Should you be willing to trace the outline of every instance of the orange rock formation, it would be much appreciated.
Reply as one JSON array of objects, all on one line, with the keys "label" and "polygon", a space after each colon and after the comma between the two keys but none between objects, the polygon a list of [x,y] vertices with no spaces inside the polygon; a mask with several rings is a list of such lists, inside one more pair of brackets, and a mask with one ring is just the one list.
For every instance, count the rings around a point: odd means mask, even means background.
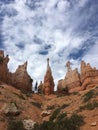
[{"label": "orange rock formation", "polygon": [[29,75],[28,76],[27,69],[27,63],[26,61],[23,65],[19,65],[19,66],[16,71],[17,72],[13,73],[9,72],[7,65],[9,60],[8,54],[5,58],[4,55],[4,51],[0,50],[0,81],[7,83],[11,85],[13,85],[17,88],[25,90],[32,91],[32,81],[33,81]]},{"label": "orange rock formation", "polygon": [[66,65],[67,69],[67,71],[66,75],[64,79],[58,81],[58,92],[62,92],[63,89],[67,87],[68,87],[69,91],[74,90],[78,91],[80,90],[84,90],[89,88],[94,87],[98,85],[98,70],[95,69],[97,68],[92,68],[89,63],[86,64],[83,60],[81,63],[81,69],[80,67],[81,72],[79,73],[77,68],[74,70],[72,70],[70,66],[70,62],[68,61]]},{"label": "orange rock formation", "polygon": [[0,52],[0,80],[4,82],[7,82],[8,80],[8,75],[9,71],[7,67],[7,66],[9,59],[8,54],[5,58],[4,55],[4,53],[1,49]]},{"label": "orange rock formation", "polygon": [[53,93],[54,91],[54,82],[52,74],[51,69],[49,65],[49,57],[47,60],[47,69],[44,79],[44,84],[43,85],[44,89],[44,93],[45,95],[49,95]]}]

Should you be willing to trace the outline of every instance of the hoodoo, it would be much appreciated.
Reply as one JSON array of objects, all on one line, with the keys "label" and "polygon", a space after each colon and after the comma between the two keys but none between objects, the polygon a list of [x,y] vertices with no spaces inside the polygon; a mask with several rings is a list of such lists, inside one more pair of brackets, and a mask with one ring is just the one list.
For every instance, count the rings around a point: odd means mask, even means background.
[{"label": "hoodoo", "polygon": [[44,89],[44,93],[45,95],[49,95],[54,93],[54,79],[53,78],[51,69],[49,63],[49,58],[47,58],[47,68],[46,73],[44,77],[44,84],[43,85]]}]

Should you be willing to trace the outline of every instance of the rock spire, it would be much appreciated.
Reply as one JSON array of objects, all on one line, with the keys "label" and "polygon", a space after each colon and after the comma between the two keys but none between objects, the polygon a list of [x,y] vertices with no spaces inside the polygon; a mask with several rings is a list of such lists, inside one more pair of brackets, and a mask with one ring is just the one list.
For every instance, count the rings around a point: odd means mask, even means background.
[{"label": "rock spire", "polygon": [[44,93],[45,95],[49,95],[53,93],[54,91],[54,79],[53,78],[51,69],[49,63],[49,58],[47,58],[47,68],[46,73],[44,77],[44,81],[43,85],[44,89]]}]

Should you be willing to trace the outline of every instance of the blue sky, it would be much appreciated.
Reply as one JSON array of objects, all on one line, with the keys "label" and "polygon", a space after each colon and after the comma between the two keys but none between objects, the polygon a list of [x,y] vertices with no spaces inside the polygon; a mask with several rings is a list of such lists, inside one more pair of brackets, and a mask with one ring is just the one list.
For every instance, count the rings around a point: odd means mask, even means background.
[{"label": "blue sky", "polygon": [[0,0],[0,49],[5,50],[5,53],[10,55],[9,70],[14,72],[18,65],[24,63],[27,59],[28,63],[28,71],[33,79],[38,81],[43,80],[44,75],[46,70],[46,60],[49,56],[52,70],[53,74],[56,84],[59,79],[64,78],[66,71],[65,65],[68,60],[70,60],[73,68],[78,67],[79,69],[79,65],[82,59],[87,62],[91,63],[92,66],[96,66],[98,69],[98,0]]}]

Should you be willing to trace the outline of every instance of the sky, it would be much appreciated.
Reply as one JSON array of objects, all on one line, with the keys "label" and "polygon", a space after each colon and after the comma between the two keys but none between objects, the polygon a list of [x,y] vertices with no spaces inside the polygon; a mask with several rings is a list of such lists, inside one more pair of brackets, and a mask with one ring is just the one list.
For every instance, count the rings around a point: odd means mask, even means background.
[{"label": "sky", "polygon": [[46,70],[47,64],[46,60],[49,56],[50,60],[50,64],[55,83],[57,86],[57,81],[65,77],[66,72],[67,68],[65,66],[67,61],[69,60],[73,69],[79,67],[81,60],[85,60],[88,64],[88,61],[94,68],[94,66],[98,68],[98,0],[0,0],[0,49],[4,50],[5,54],[9,54],[10,60],[8,65],[10,72],[14,72],[18,66],[18,65],[22,64],[26,61],[28,61],[28,72],[35,82],[37,80],[38,82],[43,81]]}]

